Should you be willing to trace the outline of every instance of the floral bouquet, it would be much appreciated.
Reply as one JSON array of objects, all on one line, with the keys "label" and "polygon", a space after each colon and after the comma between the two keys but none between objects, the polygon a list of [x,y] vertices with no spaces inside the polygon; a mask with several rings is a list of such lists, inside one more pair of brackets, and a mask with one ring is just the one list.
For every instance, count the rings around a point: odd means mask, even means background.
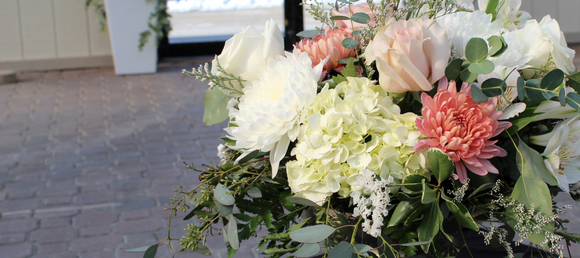
[{"label": "floral bouquet", "polygon": [[185,221],[198,216],[199,221],[189,224],[181,241],[182,249],[210,254],[205,242],[209,234],[223,234],[229,257],[233,257],[242,240],[260,238],[258,251],[267,256],[326,257],[411,257],[425,253],[435,257],[474,256],[463,236],[468,231],[478,232],[486,245],[504,247],[509,257],[521,257],[513,251],[521,242],[535,246],[542,256],[563,256],[567,245],[580,242],[580,235],[567,232],[564,219],[557,217],[562,210],[552,199],[560,192],[579,200],[580,162],[580,74],[572,62],[575,53],[567,45],[557,21],[546,15],[540,22],[519,9],[522,0],[478,0],[478,8],[465,1],[386,0],[357,3],[353,0],[340,0],[330,4],[314,1],[303,3],[323,27],[299,33],[302,38],[291,52],[284,52],[282,34],[273,20],[267,22],[263,32],[249,27],[226,42],[223,52],[210,63],[186,73],[210,83],[204,98],[204,121],[208,126],[228,120],[224,142],[218,148],[221,164],[192,168],[200,173],[200,185],[193,189],[180,188],[168,209],[176,216],[183,213]]}]

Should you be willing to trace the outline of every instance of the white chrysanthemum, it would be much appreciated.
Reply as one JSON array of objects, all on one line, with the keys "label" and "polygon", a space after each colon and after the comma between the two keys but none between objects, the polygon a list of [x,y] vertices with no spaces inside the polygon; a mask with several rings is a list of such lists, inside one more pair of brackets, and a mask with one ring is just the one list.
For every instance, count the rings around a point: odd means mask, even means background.
[{"label": "white chrysanthemum", "polygon": [[273,171],[273,178],[276,174],[280,160],[285,156],[290,140],[295,140],[298,133],[298,118],[303,109],[309,106],[313,101],[317,92],[317,83],[321,76],[324,62],[313,68],[309,56],[305,53],[298,56],[288,53],[284,56],[269,60],[268,66],[262,69],[258,76],[258,80],[253,82],[251,86],[244,88],[244,93],[235,109],[235,102],[230,103],[229,115],[231,119],[237,126],[226,128],[229,138],[236,141],[236,145],[230,147],[236,149],[243,149],[246,154],[256,150],[270,152],[270,160]]},{"label": "white chrysanthemum", "polygon": [[492,14],[487,14],[483,11],[475,11],[473,12],[459,12],[446,15],[436,19],[437,23],[445,30],[453,53],[455,58],[465,58],[465,48],[469,39],[476,37],[487,39],[494,35],[500,35],[500,33],[506,31],[503,27],[502,22],[497,20],[492,22]]},{"label": "white chrysanthemum", "polygon": [[368,169],[385,179],[391,176],[398,180],[411,173],[425,173],[426,162],[424,152],[415,152],[411,149],[420,139],[421,135],[415,124],[417,117],[414,113],[400,114],[400,109],[384,91],[381,87],[373,84],[368,78],[347,77],[348,81],[338,84],[335,89],[324,88],[318,95],[311,106],[304,111],[300,117],[300,132],[296,146],[291,153],[296,156],[296,160],[287,163],[287,173],[290,187],[295,194],[321,204],[329,196],[336,192],[343,197],[348,197],[360,172]]}]

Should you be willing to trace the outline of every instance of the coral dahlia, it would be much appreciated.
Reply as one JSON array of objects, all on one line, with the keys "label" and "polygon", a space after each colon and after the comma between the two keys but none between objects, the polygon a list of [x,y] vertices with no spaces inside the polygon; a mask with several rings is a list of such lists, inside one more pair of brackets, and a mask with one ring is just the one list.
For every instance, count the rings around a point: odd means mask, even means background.
[{"label": "coral dahlia", "polygon": [[470,95],[470,87],[465,82],[457,93],[456,84],[453,80],[447,86],[446,82],[440,83],[438,93],[432,98],[424,92],[421,97],[424,107],[422,111],[423,119],[416,119],[417,126],[422,133],[430,139],[421,140],[414,148],[415,151],[428,147],[440,149],[448,155],[455,164],[457,176],[463,184],[467,178],[466,167],[474,173],[483,176],[489,172],[498,174],[498,170],[488,160],[496,156],[503,157],[507,155],[506,151],[494,144],[498,141],[489,140],[511,126],[510,122],[499,122],[498,118],[502,116],[502,111],[496,111],[497,99],[493,98],[481,104],[473,100]]},{"label": "coral dahlia", "polygon": [[331,56],[324,67],[324,71],[340,69],[344,67],[344,65],[338,63],[339,60],[344,58],[356,56],[356,50],[346,48],[342,46],[342,41],[346,38],[353,37],[350,33],[341,29],[331,29],[327,27],[324,34],[320,34],[312,39],[306,38],[297,43],[294,52],[297,54],[307,52],[312,61],[312,66],[314,67],[329,56]]}]

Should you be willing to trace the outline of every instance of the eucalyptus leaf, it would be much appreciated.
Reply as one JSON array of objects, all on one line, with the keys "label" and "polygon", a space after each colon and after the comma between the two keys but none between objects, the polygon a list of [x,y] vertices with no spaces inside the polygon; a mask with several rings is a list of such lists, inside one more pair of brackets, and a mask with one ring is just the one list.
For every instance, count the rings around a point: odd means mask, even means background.
[{"label": "eucalyptus leaf", "polygon": [[502,36],[493,36],[487,39],[490,47],[489,53],[491,57],[497,57],[503,54],[507,49],[507,45],[504,40]]},{"label": "eucalyptus leaf", "polygon": [[345,57],[347,58],[343,58],[339,60],[338,61],[339,64],[347,64],[352,58],[353,62],[354,63],[358,62],[358,60],[357,60],[352,57]]},{"label": "eucalyptus leaf", "polygon": [[252,159],[256,157],[260,152],[259,150],[254,150],[242,158],[238,161],[238,164],[244,164],[248,162]]},{"label": "eucalyptus leaf", "polygon": [[350,17],[341,15],[334,15],[336,16],[331,16],[330,19],[334,21],[339,20],[350,20]]},{"label": "eucalyptus leaf", "polygon": [[354,250],[354,246],[349,243],[345,241],[341,241],[337,246],[330,250],[328,258],[352,258],[352,254]]},{"label": "eucalyptus leaf", "polygon": [[554,90],[563,83],[564,79],[564,74],[562,70],[558,69],[554,69],[544,76],[541,81],[540,87],[543,89]]},{"label": "eucalyptus leaf", "polygon": [[320,251],[320,245],[317,243],[312,243],[308,244],[304,244],[293,254],[297,257],[310,257],[315,255],[319,253]]},{"label": "eucalyptus leaf", "polygon": [[448,80],[456,80],[459,75],[461,72],[463,61],[462,59],[454,59],[448,64],[445,70],[445,76],[446,76]]},{"label": "eucalyptus leaf", "polygon": [[238,237],[238,231],[237,222],[233,215],[230,214],[228,218],[229,221],[228,226],[228,235],[227,235],[230,246],[235,250],[239,249],[240,245],[240,243]]},{"label": "eucalyptus leaf", "polygon": [[418,242],[413,242],[400,244],[400,246],[416,246],[428,244],[432,241],[420,241]]},{"label": "eucalyptus leaf", "polygon": [[471,63],[468,68],[469,72],[479,74],[488,74],[494,71],[495,67],[495,66],[492,61],[485,59],[479,62],[475,63]]},{"label": "eucalyptus leaf", "polygon": [[580,95],[575,92],[571,92],[566,95],[566,102],[573,108],[580,112]]},{"label": "eucalyptus leaf", "polygon": [[256,188],[257,187],[253,187],[249,189],[248,192],[247,192],[250,197],[255,198],[260,198],[262,197],[262,193],[261,193],[260,189]]},{"label": "eucalyptus leaf", "polygon": [[354,247],[355,250],[356,248],[356,252],[353,249],[353,253],[357,252],[362,254],[367,252],[373,249],[374,248],[370,246],[365,244],[355,244]]},{"label": "eucalyptus leaf", "polygon": [[290,238],[295,241],[303,243],[317,243],[326,239],[333,233],[334,233],[336,229],[330,226],[326,225],[313,225],[315,226],[304,227],[296,230],[290,233]]},{"label": "eucalyptus leaf", "polygon": [[217,183],[219,184],[215,187],[214,194],[214,196],[217,202],[221,203],[223,205],[229,206],[234,205],[235,201],[234,197],[230,194],[228,189],[224,187],[221,183]]},{"label": "eucalyptus leaf", "polygon": [[231,97],[227,96],[219,87],[212,87],[207,90],[204,96],[203,102],[204,104],[204,110],[203,121],[206,126],[209,126],[215,124],[220,123],[224,121],[229,117],[228,114],[227,104]]},{"label": "eucalyptus leaf", "polygon": [[566,107],[567,103],[566,102],[566,87],[562,87],[559,92],[559,100],[562,107]]},{"label": "eucalyptus leaf", "polygon": [[201,243],[199,243],[194,251],[201,254],[208,256],[212,255],[211,254],[211,250],[206,246]]},{"label": "eucalyptus leaf", "polygon": [[352,38],[345,38],[342,42],[342,46],[349,49],[354,49],[358,47],[360,43],[360,41]]},{"label": "eucalyptus leaf", "polygon": [[484,94],[488,97],[493,97],[501,95],[507,88],[507,86],[503,80],[496,78],[490,78],[486,80],[481,84],[481,89]]},{"label": "eucalyptus leaf", "polygon": [[526,81],[526,95],[530,100],[536,102],[534,103],[538,103],[546,99],[542,93],[544,90],[540,88],[540,80],[535,79],[531,79],[531,80]]},{"label": "eucalyptus leaf", "polygon": [[157,252],[158,246],[158,244],[157,244],[150,246],[145,252],[143,258],[154,258]]},{"label": "eucalyptus leaf", "polygon": [[469,40],[466,46],[466,47],[465,51],[467,60],[468,60],[473,63],[478,63],[481,59],[485,58],[488,53],[488,46],[486,42],[482,38],[478,38],[474,37]]},{"label": "eucalyptus leaf", "polygon": [[472,99],[479,103],[485,102],[489,99],[488,98],[477,85],[471,85],[471,89],[470,91]]},{"label": "eucalyptus leaf", "polygon": [[321,31],[317,30],[307,30],[297,33],[297,36],[305,38],[314,38],[320,34],[321,34]]},{"label": "eucalyptus leaf", "polygon": [[437,199],[436,191],[428,186],[426,185],[425,180],[424,178],[422,181],[422,188],[423,188],[421,201],[423,204],[427,204],[433,202]]},{"label": "eucalyptus leaf", "polygon": [[120,248],[123,250],[127,252],[144,252],[149,248],[151,247],[149,246],[144,246],[140,247],[131,249],[126,249]]},{"label": "eucalyptus leaf", "polygon": [[435,148],[431,148],[427,153],[428,163],[431,168],[432,173],[440,184],[445,180],[447,180],[451,175],[455,168],[453,161],[449,157],[449,156],[439,149]]},{"label": "eucalyptus leaf", "polygon": [[525,100],[526,92],[524,87],[525,83],[525,81],[522,77],[518,77],[517,82],[517,88],[518,98],[520,101],[524,101]]},{"label": "eucalyptus leaf", "polygon": [[295,197],[293,196],[291,197],[287,197],[286,200],[290,202],[306,206],[317,207],[319,207],[320,206],[310,200],[303,198],[299,197]]},{"label": "eucalyptus leaf", "polygon": [[358,12],[356,13],[355,13],[351,16],[351,20],[355,22],[363,24],[367,24],[370,20],[370,16],[367,14],[363,12]]},{"label": "eucalyptus leaf", "polygon": [[471,83],[478,79],[477,78],[478,74],[477,73],[473,73],[467,70],[461,73],[460,76],[461,81]]},{"label": "eucalyptus leaf", "polygon": [[577,73],[574,73],[566,76],[570,79],[567,82],[567,86],[570,87],[572,87],[576,92],[580,92],[580,72],[575,72]]}]

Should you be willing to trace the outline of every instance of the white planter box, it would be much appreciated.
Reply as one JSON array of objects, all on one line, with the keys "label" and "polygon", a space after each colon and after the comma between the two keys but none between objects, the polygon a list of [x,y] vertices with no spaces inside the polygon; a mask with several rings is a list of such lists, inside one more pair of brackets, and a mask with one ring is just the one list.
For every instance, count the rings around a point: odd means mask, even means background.
[{"label": "white planter box", "polygon": [[105,0],[105,5],[108,23],[108,27],[113,55],[115,71],[117,75],[134,74],[155,73],[157,66],[157,48],[154,34],[151,35],[149,41],[145,46],[142,51],[139,51],[139,34],[148,29],[148,20],[156,5],[156,1],[136,0]]}]

